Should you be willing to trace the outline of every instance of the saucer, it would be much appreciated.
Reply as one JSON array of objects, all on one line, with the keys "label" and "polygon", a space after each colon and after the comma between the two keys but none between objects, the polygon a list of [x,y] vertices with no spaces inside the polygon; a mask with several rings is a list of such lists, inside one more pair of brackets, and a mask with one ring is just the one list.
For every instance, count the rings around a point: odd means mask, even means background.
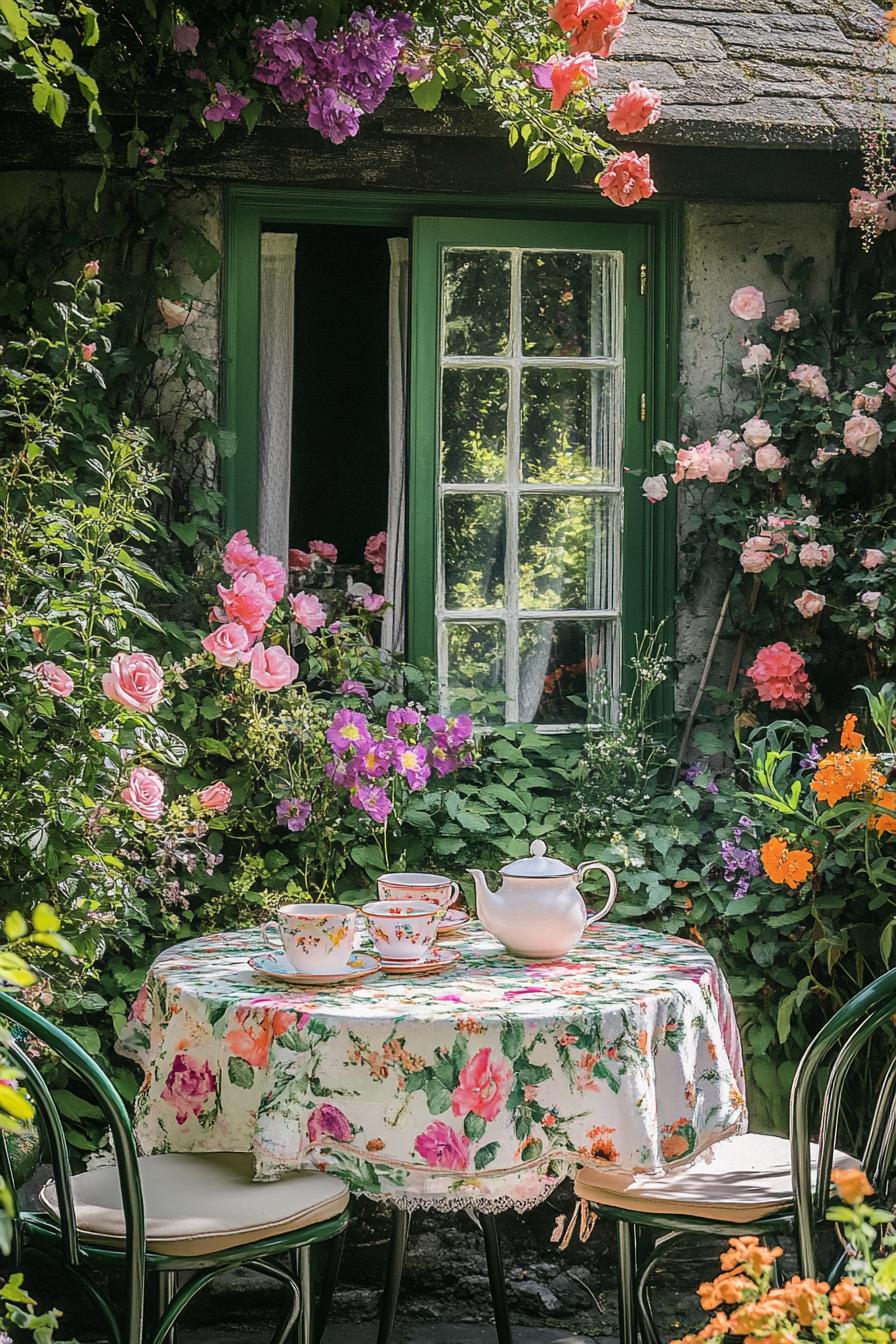
[{"label": "saucer", "polygon": [[471,916],[465,911],[458,908],[449,908],[444,914],[437,932],[437,938],[442,938],[450,936],[459,931],[471,920]]},{"label": "saucer", "polygon": [[461,958],[460,952],[449,949],[434,947],[426,957],[412,961],[388,960],[384,958],[380,958],[380,967],[385,974],[400,975],[418,973],[430,973],[445,969],[457,963]]},{"label": "saucer", "polygon": [[346,968],[338,972],[310,973],[296,971],[285,955],[272,952],[249,958],[249,965],[256,972],[270,978],[298,985],[315,986],[324,986],[348,983],[365,978],[380,969],[380,961],[375,955],[364,953],[353,953]]}]

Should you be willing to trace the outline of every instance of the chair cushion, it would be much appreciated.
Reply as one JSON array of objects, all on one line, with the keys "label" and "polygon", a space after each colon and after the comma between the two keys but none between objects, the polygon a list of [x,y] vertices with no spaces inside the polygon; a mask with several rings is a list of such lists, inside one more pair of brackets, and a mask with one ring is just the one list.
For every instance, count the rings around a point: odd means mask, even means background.
[{"label": "chair cushion", "polygon": [[[140,1157],[139,1164],[145,1209],[147,1250],[163,1255],[196,1257],[295,1231],[335,1217],[346,1207],[349,1198],[347,1186],[340,1178],[312,1170],[293,1171],[274,1182],[254,1182],[254,1163],[251,1154],[166,1154]],[[72,1183],[78,1229],[85,1241],[122,1250],[126,1233],[116,1166],[97,1167],[74,1177]],[[58,1200],[54,1182],[50,1181],[40,1192],[41,1203],[58,1219]]]},{"label": "chair cushion", "polygon": [[[777,1213],[793,1204],[789,1139],[764,1134],[750,1133],[724,1139],[703,1152],[692,1164],[657,1175],[616,1172],[610,1169],[579,1169],[575,1184],[576,1195],[605,1207],[662,1215],[694,1217],[719,1222],[746,1223]],[[857,1159],[838,1150],[834,1155],[834,1168],[857,1168],[862,1164]],[[817,1162],[817,1145],[811,1145],[813,1179]]]}]

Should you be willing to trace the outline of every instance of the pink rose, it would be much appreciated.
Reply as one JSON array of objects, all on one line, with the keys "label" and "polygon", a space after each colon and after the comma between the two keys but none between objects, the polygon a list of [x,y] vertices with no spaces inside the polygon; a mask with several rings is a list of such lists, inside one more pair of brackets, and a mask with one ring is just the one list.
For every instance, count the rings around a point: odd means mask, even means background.
[{"label": "pink rose", "polygon": [[299,675],[299,666],[282,646],[276,645],[266,648],[261,644],[257,644],[249,657],[250,679],[258,688],[267,691],[277,691],[292,683]]},{"label": "pink rose", "polygon": [[364,550],[364,558],[372,567],[375,574],[384,574],[387,554],[387,534],[384,530],[368,538]]},{"label": "pink rose", "polygon": [[889,231],[896,227],[896,214],[890,204],[894,191],[890,190],[876,194],[866,190],[851,187],[848,207],[850,228],[860,228],[867,226],[872,235],[876,236],[885,231]]},{"label": "pink rose", "polygon": [[50,661],[43,661],[34,668],[35,680],[40,682],[43,688],[56,698],[68,698],[74,690],[74,682],[70,675],[62,668]]},{"label": "pink rose", "polygon": [[81,344],[81,351],[82,361],[87,363],[91,362],[96,352],[97,346],[96,342],[90,342]]},{"label": "pink rose", "polygon": [[755,449],[762,447],[770,441],[772,432],[770,425],[764,419],[754,416],[744,423],[742,427],[744,441],[750,448]]},{"label": "pink rose", "polygon": [[120,796],[134,811],[147,820],[152,821],[159,819],[164,811],[164,783],[160,776],[150,769],[138,766],[131,770],[128,784],[122,791]]},{"label": "pink rose", "polygon": [[861,594],[860,599],[861,603],[865,606],[871,616],[876,614],[883,593],[879,591],[867,591]]},{"label": "pink rose", "polygon": [[655,193],[656,187],[651,177],[651,168],[649,155],[638,156],[634,151],[627,151],[610,159],[597,180],[601,195],[621,207],[627,207],[649,197]]},{"label": "pink rose", "polygon": [[490,1048],[486,1047],[478,1051],[460,1071],[457,1086],[452,1095],[452,1111],[455,1116],[465,1116],[470,1111],[486,1121],[495,1120],[503,1107],[509,1094],[513,1077],[512,1067],[505,1059],[493,1060]]},{"label": "pink rose", "polygon": [[865,390],[855,393],[852,404],[854,412],[866,412],[872,415],[879,411],[883,403],[883,391],[878,383],[870,383]]},{"label": "pink rose", "polygon": [[799,597],[794,600],[794,605],[805,620],[817,615],[822,611],[826,603],[826,599],[824,595],[805,589]]},{"label": "pink rose", "polygon": [[338,554],[336,546],[331,543],[318,540],[309,541],[309,551],[330,564],[336,564]]},{"label": "pink rose", "polygon": [[[750,448],[743,440],[735,438],[732,435],[726,445],[725,450],[731,459],[732,469],[741,469],[749,464],[752,459],[752,452]],[[717,438],[721,440],[722,434]]]},{"label": "pink rose", "polygon": [[801,392],[805,392],[824,400],[829,400],[830,394],[827,382],[818,365],[800,364],[789,373],[789,379],[795,383]]},{"label": "pink rose", "polygon": [[290,548],[288,551],[288,567],[291,572],[305,572],[311,568],[313,561],[312,557],[309,553],[297,548]]},{"label": "pink rose", "polygon": [[262,579],[249,570],[244,570],[234,577],[232,587],[228,589],[219,584],[217,590],[228,621],[235,622],[243,625],[251,635],[257,636],[261,634],[276,604],[270,595]]},{"label": "pink rose", "polygon": [[160,1094],[162,1099],[174,1108],[177,1124],[182,1125],[191,1117],[199,1116],[215,1096],[217,1088],[215,1075],[207,1060],[200,1063],[189,1054],[179,1053],[175,1057],[164,1088]]},{"label": "pink rose", "polygon": [[714,448],[707,456],[707,479],[712,483],[722,483],[726,482],[734,465],[732,457],[729,452],[723,449]]},{"label": "pink rose", "polygon": [[791,332],[800,327],[800,318],[798,310],[792,307],[786,309],[773,320],[772,327],[774,331]]},{"label": "pink rose", "polygon": [[98,277],[100,270],[100,262],[97,260],[90,260],[83,266],[83,274],[84,278],[90,280]]},{"label": "pink rose", "polygon": [[580,93],[587,89],[597,79],[597,71],[594,59],[588,52],[578,55],[565,57],[557,55],[551,56],[548,61],[533,67],[532,74],[534,83],[539,87],[551,91],[551,110],[559,110],[571,94]]},{"label": "pink rose", "polygon": [[862,551],[860,562],[862,566],[867,570],[872,570],[887,562],[888,557],[884,551],[878,549],[870,548]]},{"label": "pink rose", "polygon": [[637,80],[629,83],[627,92],[618,95],[607,111],[607,122],[612,131],[622,135],[637,134],[658,121],[661,113],[661,97],[659,93],[642,85]]},{"label": "pink rose", "polygon": [[250,645],[251,637],[245,627],[235,622],[230,622],[219,626],[201,641],[203,648],[213,656],[218,666],[232,668],[244,661],[243,655]]},{"label": "pink rose", "polygon": [[289,601],[294,618],[299,625],[312,633],[320,629],[326,621],[326,613],[324,608],[317,597],[313,594],[305,592],[300,593],[290,596]]},{"label": "pink rose", "polygon": [[770,537],[761,536],[752,537],[741,543],[740,565],[745,572],[755,574],[762,573],[770,567],[776,557]]},{"label": "pink rose", "polygon": [[353,1135],[351,1124],[342,1111],[331,1103],[325,1102],[319,1105],[310,1114],[307,1121],[307,1134],[310,1142],[317,1143],[328,1138],[343,1143],[351,1142]]},{"label": "pink rose", "polygon": [[157,301],[158,310],[167,329],[172,330],[185,327],[195,321],[201,310],[201,304],[192,300],[189,306],[177,301],[161,297]]},{"label": "pink rose", "polygon": [[881,439],[881,426],[871,417],[855,413],[845,424],[843,435],[843,442],[846,447],[854,456],[869,457],[876,451]]},{"label": "pink rose", "polygon": [[385,604],[386,600],[383,594],[369,593],[362,598],[361,604],[364,609],[372,613],[378,612]]},{"label": "pink rose", "polygon": [[189,53],[195,55],[200,34],[198,27],[184,23],[179,23],[175,29],[173,39],[174,50],[179,53]]},{"label": "pink rose", "polygon": [[781,454],[778,448],[770,443],[757,449],[753,460],[758,471],[763,471],[781,470],[788,465],[789,459]]},{"label": "pink rose", "polygon": [[222,566],[226,573],[233,577],[245,569],[251,568],[259,558],[259,553],[249,539],[247,531],[243,529],[233,534],[224,549],[222,560]]},{"label": "pink rose", "polygon": [[765,300],[762,291],[751,285],[738,288],[732,296],[729,305],[730,310],[733,315],[741,320],[752,321],[760,319],[765,313]]},{"label": "pink rose", "polygon": [[706,478],[708,467],[708,458],[712,447],[708,440],[700,444],[686,447],[678,450],[672,476],[673,483],[678,484],[684,480],[688,481]]},{"label": "pink rose", "polygon": [[759,370],[770,362],[772,358],[771,351],[768,346],[762,343],[751,344],[741,362],[744,373],[748,375],[758,376]]},{"label": "pink rose", "polygon": [[659,502],[666,498],[668,494],[668,485],[664,475],[646,477],[642,484],[642,490],[647,500],[652,504]]},{"label": "pink rose", "polygon": [[459,1134],[443,1121],[435,1120],[415,1138],[414,1149],[429,1166],[446,1170],[466,1170],[469,1163],[469,1141],[465,1135]]},{"label": "pink rose", "polygon": [[808,702],[811,688],[802,656],[785,642],[780,641],[759,650],[746,674],[752,681],[761,700],[775,708],[801,708]]},{"label": "pink rose", "polygon": [[218,779],[198,792],[197,797],[203,809],[210,812],[221,813],[226,812],[232,799],[232,790],[222,781]]},{"label": "pink rose", "polygon": [[101,681],[103,691],[108,698],[125,707],[141,713],[151,713],[158,705],[163,697],[164,675],[160,666],[153,656],[140,652],[115,654],[111,660],[110,671],[103,675]]},{"label": "pink rose", "polygon": [[799,551],[799,562],[805,568],[825,568],[831,564],[835,553],[832,545],[821,545],[813,540],[803,544]]},{"label": "pink rose", "polygon": [[275,603],[280,601],[284,596],[287,579],[287,574],[282,564],[275,556],[263,554],[250,564],[247,568],[262,581],[270,597]]}]

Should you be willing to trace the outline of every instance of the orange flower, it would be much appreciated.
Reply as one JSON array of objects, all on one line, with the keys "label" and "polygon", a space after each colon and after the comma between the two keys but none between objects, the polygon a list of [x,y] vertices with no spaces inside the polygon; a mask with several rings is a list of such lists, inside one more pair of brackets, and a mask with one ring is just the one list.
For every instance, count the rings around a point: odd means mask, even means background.
[{"label": "orange flower", "polygon": [[829,1290],[829,1284],[812,1279],[802,1279],[794,1276],[789,1282],[779,1289],[774,1289],[766,1296],[770,1302],[778,1302],[796,1316],[801,1326],[807,1327],[822,1319],[827,1319],[827,1308],[826,1295]]},{"label": "orange flower", "polygon": [[729,1239],[729,1250],[722,1254],[720,1260],[723,1270],[733,1270],[743,1265],[748,1271],[758,1276],[783,1254],[782,1248],[778,1247],[770,1250],[761,1244],[756,1236],[750,1235]]},{"label": "orange flower", "polygon": [[874,1189],[861,1169],[857,1168],[849,1169],[833,1169],[832,1174],[832,1179],[837,1188],[838,1194],[845,1203],[856,1204],[874,1194]]},{"label": "orange flower", "polygon": [[[882,813],[869,818],[869,827],[875,829],[879,834],[896,833],[896,817]],[[896,791],[883,789],[875,794],[873,801],[876,805],[896,811]]]},{"label": "orange flower", "polygon": [[874,781],[875,757],[869,752],[849,751],[828,754],[820,760],[810,786],[821,800],[833,805],[845,798],[856,795]]},{"label": "orange flower", "polygon": [[834,1319],[842,1323],[847,1321],[861,1314],[870,1301],[871,1295],[870,1291],[867,1287],[855,1284],[851,1277],[843,1277],[829,1296]]},{"label": "orange flower", "polygon": [[[729,1328],[732,1334],[745,1335],[761,1332],[763,1336],[777,1325],[782,1315],[780,1307],[766,1299],[746,1301],[733,1312],[729,1319]],[[755,1290],[756,1285],[745,1277],[743,1281]]]},{"label": "orange flower", "polygon": [[856,731],[857,718],[855,714],[850,713],[845,716],[841,730],[840,743],[841,747],[848,750],[860,750],[864,745],[864,736]]},{"label": "orange flower", "polygon": [[784,839],[776,836],[768,840],[761,848],[761,860],[766,873],[773,882],[786,885],[793,890],[800,886],[813,871],[812,855],[808,849],[790,849]]},{"label": "orange flower", "polygon": [[756,1285],[746,1275],[722,1274],[711,1282],[699,1285],[698,1294],[702,1310],[713,1310],[722,1305],[736,1305],[744,1302],[749,1294],[755,1290]]},{"label": "orange flower", "polygon": [[687,1139],[682,1135],[674,1133],[662,1140],[660,1146],[663,1157],[671,1161],[687,1153],[689,1146]]}]

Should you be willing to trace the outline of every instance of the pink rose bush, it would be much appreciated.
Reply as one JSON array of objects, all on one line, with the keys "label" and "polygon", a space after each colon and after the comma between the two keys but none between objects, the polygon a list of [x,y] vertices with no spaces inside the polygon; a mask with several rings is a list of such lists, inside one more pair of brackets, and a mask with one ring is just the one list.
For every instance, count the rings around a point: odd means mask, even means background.
[{"label": "pink rose bush", "polygon": [[122,800],[136,813],[147,821],[157,821],[163,814],[165,809],[164,798],[164,782],[158,774],[147,767],[138,766],[131,770],[128,783],[121,793]]},{"label": "pink rose bush", "polygon": [[61,667],[51,661],[47,660],[37,665],[34,669],[35,680],[43,689],[56,698],[65,699],[69,697],[74,690],[74,682],[71,676]]},{"label": "pink rose bush", "polygon": [[661,98],[659,93],[642,85],[637,81],[629,83],[626,93],[617,95],[607,112],[607,124],[614,133],[624,135],[637,134],[658,121],[661,114]]},{"label": "pink rose bush", "polygon": [[861,414],[854,414],[846,423],[843,433],[843,442],[848,451],[855,456],[864,457],[869,457],[876,451],[881,439],[882,430],[878,422],[869,416]]},{"label": "pink rose bush", "polygon": [[280,690],[294,682],[299,675],[299,666],[282,646],[274,645],[267,648],[261,644],[255,644],[249,656],[249,674],[251,682],[261,690],[272,692]]},{"label": "pink rose bush", "polygon": [[151,655],[140,652],[115,654],[111,661],[110,670],[102,676],[102,690],[107,697],[126,708],[141,714],[151,714],[161,702],[164,692],[164,674],[156,659]]},{"label": "pink rose bush", "polygon": [[827,599],[822,594],[806,589],[794,601],[794,605],[804,619],[809,619],[819,614],[824,608]]},{"label": "pink rose bush", "polygon": [[611,158],[597,180],[601,194],[618,206],[627,207],[655,194],[656,186],[652,179],[649,155],[638,155],[633,151],[627,151]]},{"label": "pink rose bush", "polygon": [[736,290],[732,296],[729,305],[730,310],[733,315],[741,320],[752,321],[759,320],[765,313],[766,307],[763,292],[754,286],[748,285]]},{"label": "pink rose bush", "polygon": [[232,791],[222,780],[218,780],[198,791],[197,795],[198,801],[203,810],[213,813],[223,813],[227,811],[232,800]]},{"label": "pink rose bush", "polygon": [[799,390],[822,400],[830,400],[830,393],[828,384],[819,366],[812,364],[799,364],[788,375],[791,381],[795,383]]},{"label": "pink rose bush", "polygon": [[381,531],[368,538],[364,550],[364,559],[372,568],[375,574],[383,575],[385,571],[388,540],[386,531]]}]

